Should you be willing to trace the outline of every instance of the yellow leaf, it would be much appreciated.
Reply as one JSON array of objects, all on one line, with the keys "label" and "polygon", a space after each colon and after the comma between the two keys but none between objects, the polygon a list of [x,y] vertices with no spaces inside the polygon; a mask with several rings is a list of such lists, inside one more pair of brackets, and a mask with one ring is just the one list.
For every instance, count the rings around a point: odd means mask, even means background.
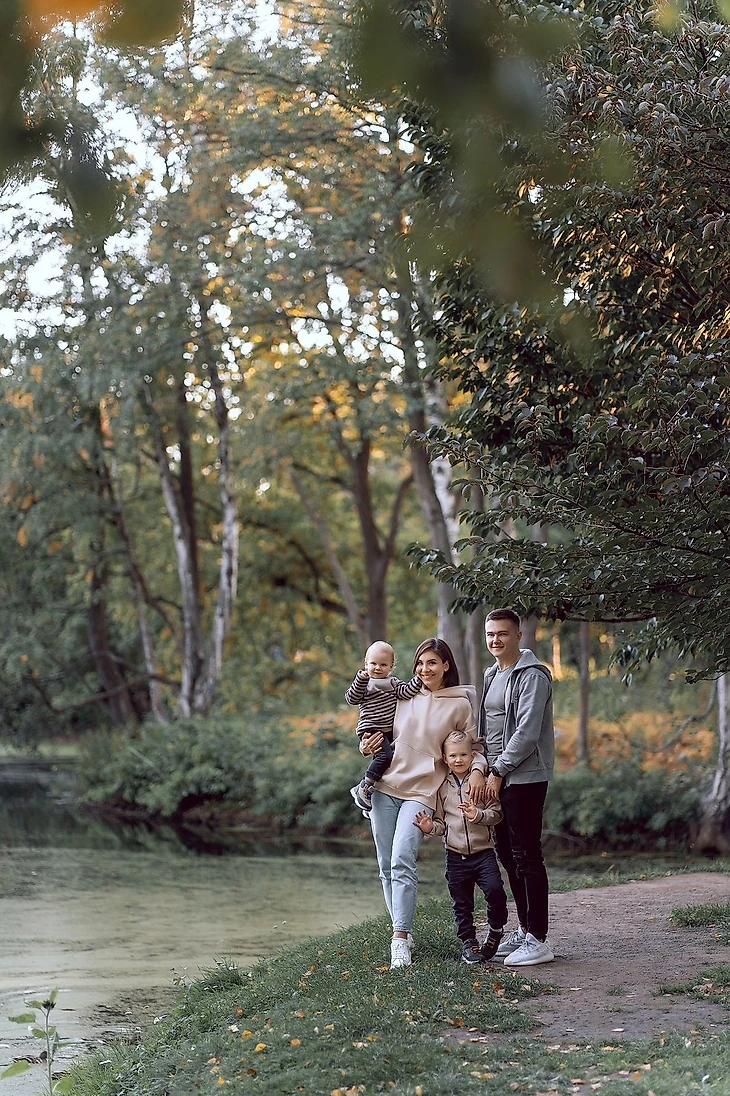
[{"label": "yellow leaf", "polygon": [[260,1042],[254,1048],[255,1052],[261,1052],[266,1050],[267,1048],[267,1044]]},{"label": "yellow leaf", "polygon": [[301,1045],[301,1039],[297,1038],[292,1038],[290,1041],[290,1045],[294,1047],[302,1046]]},{"label": "yellow leaf", "polygon": [[252,1037],[253,1032],[247,1029],[242,1032],[241,1038],[245,1040],[251,1037]]},{"label": "yellow leaf", "polygon": [[20,546],[24,548],[28,542],[28,536],[27,531],[24,526],[21,526],[18,531],[17,536],[17,541]]}]

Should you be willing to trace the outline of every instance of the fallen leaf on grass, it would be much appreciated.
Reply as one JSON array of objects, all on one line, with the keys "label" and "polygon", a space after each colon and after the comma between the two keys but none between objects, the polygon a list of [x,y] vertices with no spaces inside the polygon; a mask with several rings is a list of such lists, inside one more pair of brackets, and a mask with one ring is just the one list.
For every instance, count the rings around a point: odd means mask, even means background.
[{"label": "fallen leaf on grass", "polygon": [[290,1046],[295,1047],[301,1046],[301,1039],[297,1038],[292,1038],[290,1041]]}]

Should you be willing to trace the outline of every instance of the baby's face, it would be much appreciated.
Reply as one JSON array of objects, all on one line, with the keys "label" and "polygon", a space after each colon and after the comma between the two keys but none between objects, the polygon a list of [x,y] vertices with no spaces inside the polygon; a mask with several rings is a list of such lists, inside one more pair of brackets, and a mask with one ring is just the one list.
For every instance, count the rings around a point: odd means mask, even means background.
[{"label": "baby's face", "polygon": [[365,667],[368,674],[371,678],[385,678],[389,676],[393,667],[393,660],[390,652],[385,649],[376,647],[369,649],[366,655]]},{"label": "baby's face", "polygon": [[444,752],[444,759],[450,770],[458,776],[466,774],[470,769],[474,754],[474,752],[470,743],[465,742],[463,743],[447,743]]}]

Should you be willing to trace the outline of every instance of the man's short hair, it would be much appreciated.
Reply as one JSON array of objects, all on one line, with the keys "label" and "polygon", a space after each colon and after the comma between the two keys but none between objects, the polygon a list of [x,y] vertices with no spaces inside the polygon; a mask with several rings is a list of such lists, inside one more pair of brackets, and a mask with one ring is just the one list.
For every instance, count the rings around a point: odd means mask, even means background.
[{"label": "man's short hair", "polygon": [[500,608],[489,612],[486,618],[486,622],[490,621],[507,620],[515,624],[518,630],[521,630],[521,618],[514,610],[507,608]]}]

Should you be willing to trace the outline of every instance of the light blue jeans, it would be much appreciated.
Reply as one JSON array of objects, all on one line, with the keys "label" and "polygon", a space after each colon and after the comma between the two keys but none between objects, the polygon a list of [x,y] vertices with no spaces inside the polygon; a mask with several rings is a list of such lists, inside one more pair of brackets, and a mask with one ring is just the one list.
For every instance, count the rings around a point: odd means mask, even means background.
[{"label": "light blue jeans", "polygon": [[413,824],[416,814],[425,809],[431,816],[434,812],[422,803],[400,799],[378,791],[372,792],[370,819],[385,901],[392,921],[393,931],[411,932],[415,916],[418,885],[417,858],[423,836],[422,831]]}]

